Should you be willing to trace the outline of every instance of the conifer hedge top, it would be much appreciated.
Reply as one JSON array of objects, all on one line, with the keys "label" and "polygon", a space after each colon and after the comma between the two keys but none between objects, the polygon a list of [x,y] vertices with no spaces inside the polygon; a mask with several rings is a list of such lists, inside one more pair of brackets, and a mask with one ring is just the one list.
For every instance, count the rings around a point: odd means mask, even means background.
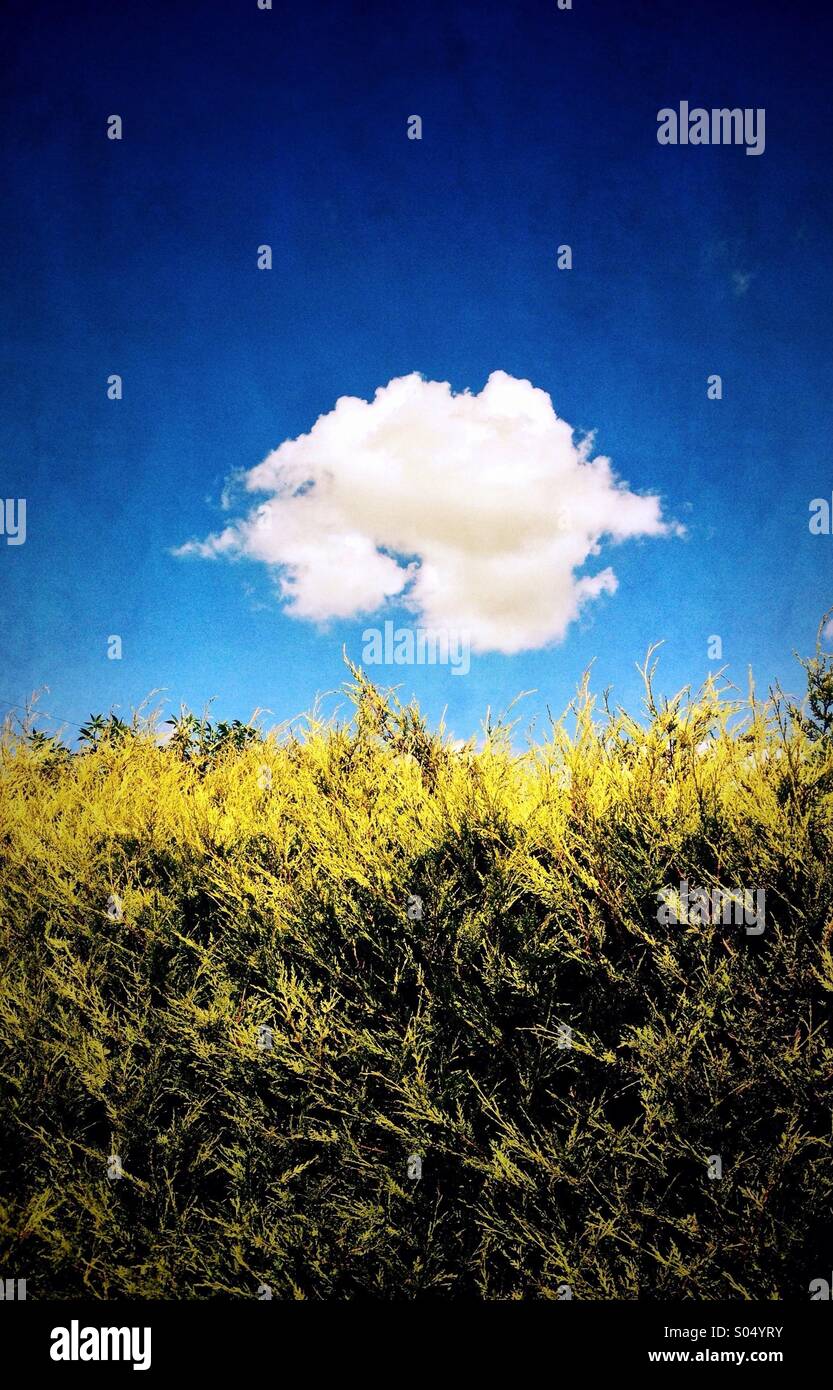
[{"label": "conifer hedge top", "polygon": [[[809,1298],[808,1287],[833,1265],[833,1050],[830,1023],[833,982],[833,673],[821,655],[806,663],[810,697],[800,711],[780,696],[742,706],[711,681],[697,696],[655,702],[647,663],[645,719],[596,706],[586,687],[545,741],[519,752],[505,723],[461,748],[353,671],[354,718],[262,736],[255,726],[180,719],[163,747],[149,724],[93,717],[76,752],[40,735],[8,728],[0,753],[0,1250],[4,1274],[27,1279],[28,1296],[285,1297]],[[747,903],[764,905],[751,928]]]}]

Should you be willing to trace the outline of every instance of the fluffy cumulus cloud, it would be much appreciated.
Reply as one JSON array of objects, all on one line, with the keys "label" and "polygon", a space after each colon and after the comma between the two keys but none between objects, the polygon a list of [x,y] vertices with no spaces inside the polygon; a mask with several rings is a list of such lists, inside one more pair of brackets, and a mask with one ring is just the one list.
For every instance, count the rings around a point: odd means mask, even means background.
[{"label": "fluffy cumulus cloud", "polygon": [[592,456],[592,439],[575,442],[573,428],[557,416],[548,393],[498,370],[479,394],[454,394],[448,383],[428,382],[416,374],[390,381],[370,402],[345,396],[304,435],[284,442],[242,479],[252,497],[252,508],[219,533],[181,547],[179,552],[204,556],[241,555],[274,568],[288,612],[313,623],[379,613],[392,599],[410,609],[423,626],[468,632],[473,650],[513,653],[559,640],[585,604],[618,586],[609,565],[588,574],[585,566],[600,554],[602,543],[675,534],[682,529],[664,518],[658,496],[636,494],[614,475],[609,458]]}]

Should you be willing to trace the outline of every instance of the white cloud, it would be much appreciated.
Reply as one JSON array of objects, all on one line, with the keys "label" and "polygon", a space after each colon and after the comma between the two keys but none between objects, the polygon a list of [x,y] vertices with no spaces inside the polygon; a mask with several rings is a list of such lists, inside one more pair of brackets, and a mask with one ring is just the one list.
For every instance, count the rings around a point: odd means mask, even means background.
[{"label": "white cloud", "polygon": [[583,605],[618,586],[611,567],[580,577],[576,571],[599,553],[602,541],[681,534],[684,528],[663,519],[659,497],[634,493],[614,475],[609,458],[591,458],[592,438],[575,443],[571,426],[556,416],[548,393],[498,370],[478,395],[453,393],[448,383],[428,382],[415,373],[378,389],[372,402],[345,396],[304,435],[283,443],[243,477],[245,489],[268,499],[219,533],[181,547],[177,554],[242,555],[275,568],[288,613],[315,623],[377,612],[392,597],[412,610],[424,626],[468,631],[473,650],[513,653],[561,639]]}]

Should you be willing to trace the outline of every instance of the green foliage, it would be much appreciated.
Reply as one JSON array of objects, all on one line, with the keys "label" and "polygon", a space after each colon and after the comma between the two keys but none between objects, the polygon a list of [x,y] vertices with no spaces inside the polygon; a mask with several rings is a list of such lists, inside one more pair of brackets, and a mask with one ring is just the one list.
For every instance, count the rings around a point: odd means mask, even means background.
[{"label": "green foliage", "polygon": [[831,621],[832,609],[822,620],[819,629],[815,654],[812,658],[800,660],[807,679],[807,699],[802,710],[789,703],[788,710],[792,719],[799,724],[811,740],[833,737],[833,655],[822,650],[822,636]]},{"label": "green foliage", "polygon": [[[809,706],[736,701],[711,682],[696,696],[656,701],[647,662],[645,719],[597,707],[586,687],[544,740],[519,752],[509,725],[488,723],[479,746],[457,746],[353,670],[354,718],[345,726],[309,718],[303,733],[262,736],[254,725],[215,725],[183,712],[164,747],[150,726],[91,717],[79,752],[7,729],[0,756],[0,1253],[5,1273],[27,1278],[30,1297],[254,1297],[261,1282],[287,1298],[554,1297],[566,1282],[576,1298],[806,1298],[810,1279],[830,1275],[833,1193],[831,998],[833,994],[833,744],[823,668],[809,667]],[[766,891],[766,930],[757,938],[735,925],[659,925],[657,893],[684,880]],[[119,1154],[124,1177],[107,1180],[108,1155]],[[408,1178],[409,1155],[423,1157],[422,1179]],[[723,1178],[708,1178],[710,1155],[722,1156]]]}]

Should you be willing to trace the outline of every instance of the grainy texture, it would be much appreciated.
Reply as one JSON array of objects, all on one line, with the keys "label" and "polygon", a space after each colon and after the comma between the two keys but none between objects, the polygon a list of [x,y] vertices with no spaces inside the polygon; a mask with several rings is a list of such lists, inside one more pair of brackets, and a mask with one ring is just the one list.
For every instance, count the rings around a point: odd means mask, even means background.
[{"label": "grainy texture", "polygon": [[[568,1283],[575,1298],[798,1298],[831,1267],[833,1053],[829,1028],[833,985],[833,748],[829,662],[806,662],[812,700],[803,715],[783,701],[737,705],[714,687],[656,705],[646,665],[646,717],[599,710],[585,690],[543,743],[519,753],[505,725],[488,731],[479,749],[454,747],[354,672],[355,717],[346,727],[309,720],[303,739],[184,719],[164,749],[143,726],[93,720],[78,751],[8,728],[0,762],[2,977],[0,981],[0,1250],[4,1272],[28,1279],[29,1296],[254,1297],[261,1282],[288,1298],[553,1297]],[[737,926],[659,925],[656,894],[681,882],[766,890],[766,930],[756,938]],[[109,1154],[119,1154],[125,1176],[107,1181]],[[408,1155],[422,1156],[422,1180],[408,1178]],[[271,1051],[258,1048],[259,1025],[273,1029]],[[723,1178],[708,1179],[711,1154],[722,1156]],[[107,916],[110,894],[120,898],[124,921]]]}]

